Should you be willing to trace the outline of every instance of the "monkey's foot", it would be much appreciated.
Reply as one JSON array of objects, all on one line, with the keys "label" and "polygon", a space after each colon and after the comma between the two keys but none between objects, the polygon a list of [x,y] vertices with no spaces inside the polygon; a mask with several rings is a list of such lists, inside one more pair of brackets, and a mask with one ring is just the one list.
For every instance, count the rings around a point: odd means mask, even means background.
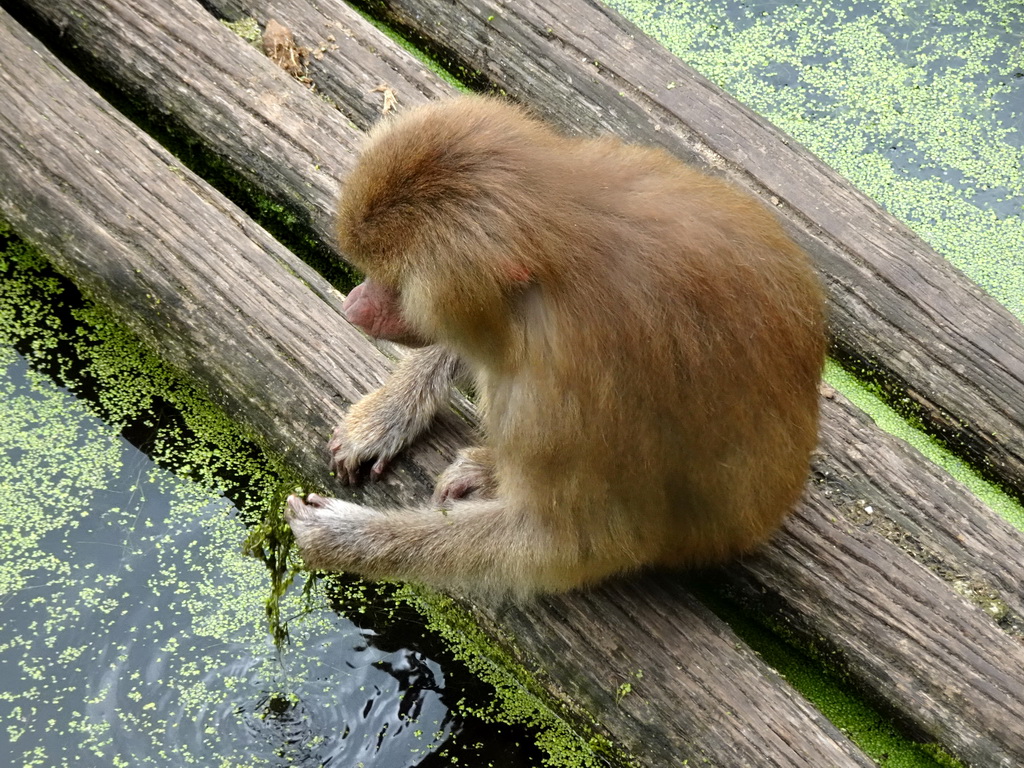
[{"label": "monkey's foot", "polygon": [[324,497],[317,494],[309,494],[305,499],[296,495],[288,496],[285,517],[294,535],[304,561],[309,569],[332,570],[344,570],[358,563],[360,558],[359,546],[368,525],[381,515],[372,509],[337,499]]}]

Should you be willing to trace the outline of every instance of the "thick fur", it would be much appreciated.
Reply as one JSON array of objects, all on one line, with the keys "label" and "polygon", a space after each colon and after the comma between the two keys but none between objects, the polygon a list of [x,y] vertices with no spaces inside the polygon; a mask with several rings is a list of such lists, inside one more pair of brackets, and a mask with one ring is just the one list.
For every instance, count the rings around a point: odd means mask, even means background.
[{"label": "thick fur", "polygon": [[[394,328],[404,338],[442,345],[467,365],[475,382],[487,450],[470,454],[446,472],[434,502],[417,509],[375,511],[336,500],[291,498],[290,522],[309,566],[425,582],[459,590],[522,594],[570,589],[644,566],[691,566],[719,562],[754,548],[775,530],[801,493],[816,440],[819,380],[825,349],[824,299],[808,259],[758,201],[677,161],[662,150],[627,145],[615,138],[565,138],[513,105],[493,99],[466,97],[421,108],[376,127],[341,196],[338,234],[344,250],[368,276],[364,297],[389,317],[358,317],[360,325]],[[436,393],[453,367],[434,360],[435,374],[400,371],[398,378],[352,410],[332,445],[336,465],[351,479],[358,463],[392,457],[444,403]]]}]

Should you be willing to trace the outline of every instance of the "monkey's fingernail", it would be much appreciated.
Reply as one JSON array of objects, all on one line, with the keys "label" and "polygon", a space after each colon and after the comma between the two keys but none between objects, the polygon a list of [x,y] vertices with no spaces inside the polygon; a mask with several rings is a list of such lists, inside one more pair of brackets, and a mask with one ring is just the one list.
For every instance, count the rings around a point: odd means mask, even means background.
[{"label": "monkey's fingernail", "polygon": [[376,481],[382,476],[390,463],[385,459],[380,459],[375,463],[371,469],[371,478]]}]

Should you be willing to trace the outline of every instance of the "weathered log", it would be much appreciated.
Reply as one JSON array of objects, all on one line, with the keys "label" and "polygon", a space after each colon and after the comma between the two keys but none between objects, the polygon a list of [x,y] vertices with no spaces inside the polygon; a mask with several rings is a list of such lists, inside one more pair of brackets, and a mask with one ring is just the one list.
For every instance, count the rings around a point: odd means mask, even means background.
[{"label": "weathered log", "polygon": [[[922,421],[987,474],[1024,499],[1024,326],[904,227],[795,143],[729,97],[610,10],[586,0],[514,4],[393,0],[377,4],[394,22],[410,27],[450,50],[508,94],[527,101],[565,127],[591,133],[610,131],[640,142],[660,144],[692,162],[722,174],[766,200],[775,200],[790,233],[813,254],[827,281],[835,353],[878,373],[883,384],[918,406]],[[114,2],[97,0],[17,0],[75,42],[112,79],[155,110],[186,127],[227,160],[237,173],[308,215],[311,227],[327,245],[332,242],[330,215],[333,193],[346,161],[323,153],[334,135],[357,141],[350,128],[312,100],[296,101],[296,91],[274,90],[277,79],[245,67],[252,54],[192,72],[194,61],[173,51],[150,50],[142,42],[174,25],[204,23],[194,10],[183,9],[184,16],[127,14]],[[309,68],[325,92],[363,128],[372,119],[380,84],[393,89],[403,105],[452,92],[339,0],[324,0],[314,6],[303,0],[209,0],[226,15],[251,14],[263,21],[277,15],[295,32],[298,45],[310,49]],[[241,118],[244,135],[262,123],[275,126],[266,140],[242,147],[232,121]]]},{"label": "weathered log", "polygon": [[[203,137],[243,179],[259,185],[266,193],[304,218],[323,241],[332,242],[330,226],[339,181],[346,173],[361,133],[339,111],[316,99],[310,99],[308,90],[276,66],[268,66],[263,53],[243,43],[197,3],[127,7],[121,2],[82,2],[72,0],[64,4],[40,3],[33,8],[54,25],[54,34],[76,41],[92,58],[90,67],[116,75],[129,70],[133,76],[118,79],[128,98],[150,106],[156,115]],[[165,47],[149,47],[148,40],[177,41],[195,30],[202,30],[202,40],[213,48],[171,42]],[[259,137],[259,142],[237,141],[239,136]]]},{"label": "weathered log", "polygon": [[[107,304],[161,354],[204,384],[227,409],[308,475],[323,478],[322,437],[339,413],[339,400],[352,400],[380,381],[387,367],[386,359],[341,319],[338,294],[209,186],[181,168],[172,156],[141,134],[17,26],[7,14],[0,11],[0,46],[7,54],[0,75],[0,211],[24,237],[45,249],[88,295]],[[603,641],[627,649],[623,668],[648,670],[654,680],[671,676],[677,687],[662,694],[670,701],[647,726],[659,734],[645,764],[660,765],[702,755],[715,764],[771,766],[871,765],[844,737],[747,650],[726,626],[681,594],[635,612],[636,627],[604,622]],[[430,480],[459,438],[455,428],[437,433],[404,463],[398,475],[370,488],[365,497],[372,503],[401,504],[409,493],[427,494]],[[686,659],[636,646],[635,635],[664,624],[663,613],[686,628],[687,644],[705,663],[677,669]],[[593,691],[616,691],[622,681],[609,676],[600,659],[572,654],[565,662],[573,677]],[[241,55],[242,43],[225,31],[220,44],[206,48],[205,30],[219,35],[216,26],[199,25],[180,37],[228,58]],[[574,621],[537,607],[543,625],[564,633],[584,631]],[[643,584],[624,582],[617,600],[644,606]],[[173,16],[181,1],[159,3]],[[553,693],[563,688],[563,680],[547,679]],[[685,701],[673,697],[673,691],[689,691]]]},{"label": "weathered log", "polygon": [[[853,544],[847,544],[842,529],[836,529],[837,542],[848,549],[869,552],[874,559],[872,567],[877,571],[909,569],[914,578],[906,580],[912,586],[920,581],[917,591],[905,592],[914,600],[921,600],[939,615],[948,615],[956,622],[950,630],[958,634],[948,656],[935,656],[936,649],[919,637],[906,638],[885,632],[888,622],[913,621],[908,608],[878,574],[867,585],[846,583],[843,579],[844,561],[835,561],[838,571],[803,568],[801,579],[772,581],[769,596],[784,606],[806,606],[802,601],[803,591],[821,591],[829,594],[826,604],[833,607],[816,617],[814,610],[806,610],[806,632],[827,634],[848,659],[855,676],[879,688],[878,694],[931,737],[967,754],[998,758],[1005,753],[1006,739],[1010,739],[1009,750],[1018,749],[1011,735],[987,741],[984,734],[990,723],[1003,724],[1002,716],[1015,716],[1012,707],[1005,713],[991,712],[991,701],[982,691],[966,704],[941,696],[949,681],[980,679],[986,671],[978,665],[976,652],[971,650],[974,636],[993,642],[999,649],[1009,642],[1008,660],[1017,659],[1012,641],[997,632],[992,636],[992,627],[979,612],[968,609],[961,600],[937,583],[934,577],[904,562],[899,551],[873,538],[865,538],[866,544],[857,544],[864,531],[855,531]],[[985,527],[985,537],[970,537],[958,543],[955,531],[957,519],[966,519],[969,529],[990,514],[959,488],[966,506],[952,508],[966,510],[964,518],[953,518],[950,507],[935,506],[943,516],[943,525],[930,525],[927,515],[918,515],[914,523],[932,540],[942,543],[949,568],[965,568],[982,582],[986,579],[985,556],[988,547],[1001,570],[1001,580],[992,578],[998,589],[1006,589],[1007,603],[1019,605],[1019,568],[1015,571],[1013,565],[1022,562],[1014,553],[1019,551],[1019,537],[995,524]],[[515,639],[531,638],[526,646],[530,654],[543,659],[551,670],[572,670],[555,676],[555,683],[576,679],[581,701],[597,695],[594,706],[600,704],[600,695],[609,692],[600,683],[607,673],[600,669],[581,675],[578,667],[592,663],[586,656],[572,656],[567,659],[552,651],[560,634],[566,630],[548,606],[536,615],[514,611],[504,618]],[[627,662],[653,674],[660,684],[632,700],[629,706],[642,706],[661,713],[663,718],[676,716],[680,692],[666,682],[662,688],[660,681],[671,679],[677,663],[654,647],[638,647],[626,651]],[[839,488],[849,488],[843,495],[861,499],[864,494],[856,476],[847,477],[843,467],[868,467],[883,474],[894,471],[892,463],[860,465],[855,452],[842,452],[847,429],[842,411],[829,406],[826,410],[826,425],[832,425],[838,436],[833,442],[839,469],[829,473],[840,478]],[[928,500],[941,498],[950,491],[925,464],[890,441],[888,452],[898,464],[894,474],[908,479],[907,489]],[[638,588],[628,605],[606,605],[605,614],[625,611],[643,632],[664,631],[664,625],[641,596],[645,590]],[[629,708],[617,707],[601,714],[624,742],[632,743],[644,718],[634,718]],[[885,486],[868,497],[877,507],[893,510],[886,514],[912,519],[913,506],[906,512],[899,511],[908,499],[902,491]],[[862,605],[854,596],[843,592],[862,587],[866,589],[879,589],[882,597],[876,600],[897,612],[886,619],[876,614],[870,601]],[[845,625],[835,618],[843,612],[858,610],[866,616],[865,620],[846,642],[843,636]],[[794,523],[788,532],[804,542],[800,546],[812,549],[819,536],[815,529]],[[677,725],[668,728],[661,734],[667,743],[677,744],[676,753],[685,748],[688,730]],[[757,590],[758,578],[767,579],[756,570],[748,572],[739,569],[735,573],[738,589]],[[584,637],[599,631],[607,634],[601,642],[615,642],[616,630],[605,626],[606,622],[600,615],[596,624],[572,629],[585,629]],[[201,50],[217,49],[223,45],[204,37],[199,31],[180,36]],[[888,697],[887,675],[894,664],[898,668],[899,680],[909,680],[910,684],[895,687],[894,695]],[[866,637],[880,646],[877,654],[857,654],[858,644]],[[237,133],[231,138],[241,143],[251,141],[255,146],[263,142],[260,135],[251,138]],[[201,97],[223,102],[232,97],[214,91]],[[864,445],[874,445],[878,430],[867,429]],[[705,737],[728,740],[735,737],[730,731]],[[1008,545],[1000,552],[999,538],[1001,534],[1008,536]],[[826,504],[807,514],[819,514],[831,508]],[[658,742],[647,734],[636,743]],[[780,567],[794,567],[780,554]],[[148,48],[152,41],[135,42],[137,48]],[[686,685],[702,686],[698,679],[687,679]],[[917,696],[928,696],[927,706],[921,706]],[[616,593],[603,593],[610,599],[620,599]],[[919,680],[927,683],[915,688],[912,683]],[[1012,674],[1004,679],[1012,682],[1016,679]],[[706,754],[713,754],[715,750],[708,746]],[[658,675],[657,670],[667,671],[668,675]],[[836,489],[830,487],[824,490],[832,494]],[[674,610],[670,602],[664,610]],[[665,642],[674,643],[676,638],[668,638]],[[559,600],[583,599],[578,596]],[[1017,590],[1005,585],[1015,583]],[[641,606],[635,614],[633,605]],[[830,540],[822,535],[820,541]]]},{"label": "weathered log", "polygon": [[[286,20],[286,28],[292,33],[299,48],[306,52],[305,61],[308,74],[318,93],[323,94],[357,125],[365,130],[378,120],[387,109],[386,90],[396,99],[394,109],[399,110],[453,95],[456,90],[428,70],[422,61],[395,44],[350,6],[340,2],[319,3],[234,0],[211,0],[204,3],[224,18],[234,21],[244,18],[256,18],[262,29],[270,19]],[[149,99],[160,96],[150,92]]]},{"label": "weathered log", "polygon": [[768,201],[775,202],[791,234],[813,255],[827,282],[835,355],[877,373],[880,382],[915,405],[918,417],[956,451],[1024,500],[1024,326],[905,227],[779,130],[766,123],[597,0],[445,0],[377,0],[366,4],[398,26],[413,30],[449,53],[463,66],[480,71],[499,91],[526,102],[559,124],[587,133],[610,131],[637,142],[661,145],[696,164],[722,174]]},{"label": "weathered log", "polygon": [[1024,535],[978,500],[968,489],[898,439],[882,435],[868,417],[843,398],[837,396],[824,404],[819,447],[820,454],[815,464],[815,482],[847,520],[858,527],[871,528],[989,612],[1017,637],[1024,639]]},{"label": "weathered log", "polygon": [[[975,575],[984,594],[995,595],[1001,612],[1009,602],[1021,606],[1024,547],[1019,532],[997,519],[961,486],[900,447],[896,439],[871,432],[866,443],[847,443],[866,432],[853,426],[853,409],[839,402],[828,405],[823,444],[842,440],[841,450],[824,454],[818,465],[820,480],[805,497],[805,504],[767,548],[722,575],[730,590],[741,593],[763,615],[773,611],[782,624],[843,667],[865,692],[929,740],[941,743],[970,766],[1016,766],[1024,760],[1024,735],[1018,725],[1024,713],[1024,649],[1020,635],[1010,637],[949,589],[940,574]],[[929,536],[934,549],[918,552],[920,562],[901,556],[876,528],[888,519],[912,518]],[[973,561],[965,558],[959,542],[950,546],[959,522]],[[936,527],[924,518],[931,513],[948,522]],[[984,561],[987,550],[999,564]],[[989,531],[971,530],[976,521]]]},{"label": "weathered log", "polygon": [[[114,0],[70,0],[58,4],[15,1],[8,4],[23,13],[36,14],[58,38],[75,43],[86,66],[101,76],[113,80],[128,97],[147,107],[154,115],[194,135],[227,163],[231,170],[303,218],[328,250],[333,248],[332,220],[339,180],[345,176],[362,133],[381,114],[383,94],[373,90],[384,83],[396,93],[399,104],[408,106],[453,93],[451,89],[410,55],[393,45],[353,10],[337,22],[310,10],[303,18],[299,41],[310,52],[305,59],[325,93],[345,96],[335,100],[341,111],[310,95],[309,90],[279,68],[266,66],[263,54],[250,46],[241,46],[198,2],[130,11]],[[206,48],[181,40],[162,49],[150,48],[147,40],[176,38],[202,28],[202,39],[217,48]]]}]

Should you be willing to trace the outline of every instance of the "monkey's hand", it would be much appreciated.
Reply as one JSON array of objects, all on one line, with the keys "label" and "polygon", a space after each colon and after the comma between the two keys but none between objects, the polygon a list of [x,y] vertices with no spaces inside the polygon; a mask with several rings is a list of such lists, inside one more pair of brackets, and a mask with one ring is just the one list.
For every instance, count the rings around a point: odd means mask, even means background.
[{"label": "monkey's hand", "polygon": [[353,485],[359,481],[360,471],[363,465],[372,462],[369,471],[370,480],[377,480],[385,471],[393,458],[416,436],[422,427],[412,423],[408,413],[403,414],[403,409],[393,399],[386,387],[372,393],[351,407],[343,420],[336,428],[328,445],[328,451],[331,455],[330,468],[344,484]]},{"label": "monkey's hand", "polygon": [[497,489],[494,474],[494,464],[492,452],[486,447],[469,447],[461,450],[453,463],[448,466],[440,476],[436,484],[432,499],[434,504],[441,505],[448,501],[473,496],[477,498],[495,498]]},{"label": "monkey's hand", "polygon": [[362,465],[370,463],[369,476],[374,481],[381,476],[395,456],[428,427],[440,409],[447,403],[452,380],[460,372],[461,364],[456,356],[444,348],[433,346],[416,350],[405,357],[385,385],[353,405],[335,431],[328,445],[328,450],[331,456],[330,467],[343,482],[350,485],[358,482]]}]

